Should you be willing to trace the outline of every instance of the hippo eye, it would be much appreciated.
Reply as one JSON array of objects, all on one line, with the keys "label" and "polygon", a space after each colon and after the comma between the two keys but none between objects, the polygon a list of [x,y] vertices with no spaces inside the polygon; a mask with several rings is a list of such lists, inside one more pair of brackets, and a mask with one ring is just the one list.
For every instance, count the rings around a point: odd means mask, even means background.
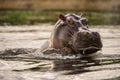
[{"label": "hippo eye", "polygon": [[67,17],[66,22],[71,25],[75,23],[74,22],[73,18],[69,17]]},{"label": "hippo eye", "polygon": [[88,25],[88,20],[86,18],[82,18],[81,21],[83,25]]}]

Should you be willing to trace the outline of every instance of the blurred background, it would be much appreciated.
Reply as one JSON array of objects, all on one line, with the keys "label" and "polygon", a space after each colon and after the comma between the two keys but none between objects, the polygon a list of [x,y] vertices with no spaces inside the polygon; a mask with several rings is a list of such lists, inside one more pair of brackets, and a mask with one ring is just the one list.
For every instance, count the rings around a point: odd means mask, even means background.
[{"label": "blurred background", "polygon": [[70,13],[75,13],[79,15],[80,15],[82,12],[87,19],[88,17],[89,23],[89,25],[119,25],[120,23],[120,0],[0,0],[0,25],[34,25],[46,23],[52,23],[52,24],[56,22],[58,18],[58,15],[61,13],[65,14]]}]

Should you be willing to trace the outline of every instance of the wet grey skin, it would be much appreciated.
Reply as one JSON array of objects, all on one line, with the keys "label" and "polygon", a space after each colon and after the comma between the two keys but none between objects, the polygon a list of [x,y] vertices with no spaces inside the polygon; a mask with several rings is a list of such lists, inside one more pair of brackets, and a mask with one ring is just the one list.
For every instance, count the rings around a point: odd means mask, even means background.
[{"label": "wet grey skin", "polygon": [[70,52],[76,54],[78,53],[83,54],[87,54],[94,53],[100,50],[101,50],[102,46],[102,43],[101,38],[98,32],[94,32],[89,30],[88,26],[88,22],[87,19],[81,16],[79,16],[75,14],[68,14],[64,16],[65,15],[60,14],[59,17],[59,19],[55,26],[54,30],[51,36],[51,43],[50,47],[53,48],[57,49],[61,49],[65,47],[69,48],[71,48],[67,50],[71,50],[70,49],[74,52]]}]

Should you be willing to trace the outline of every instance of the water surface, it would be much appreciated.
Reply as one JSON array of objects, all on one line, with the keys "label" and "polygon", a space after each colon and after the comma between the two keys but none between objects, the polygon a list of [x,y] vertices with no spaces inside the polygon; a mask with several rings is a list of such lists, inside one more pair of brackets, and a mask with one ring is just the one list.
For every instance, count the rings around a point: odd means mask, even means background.
[{"label": "water surface", "polygon": [[[91,30],[96,31],[98,31],[101,35],[103,43],[103,49],[97,54],[92,57],[88,58],[83,58],[79,55],[77,56],[71,55],[67,56],[63,56],[54,54],[43,56],[45,55],[41,55],[41,52],[25,54],[26,53],[21,51],[16,54],[8,53],[4,54],[0,54],[0,80],[64,80],[113,80],[119,80],[120,78],[120,30],[119,26],[96,26],[96,28],[91,28]],[[20,48],[21,49],[28,49],[28,51],[33,49],[33,50],[42,48],[44,44],[49,38],[50,34],[53,29],[52,25],[45,24],[47,25],[35,26],[24,26],[20,27],[16,26],[12,26],[0,27],[0,50]]]}]

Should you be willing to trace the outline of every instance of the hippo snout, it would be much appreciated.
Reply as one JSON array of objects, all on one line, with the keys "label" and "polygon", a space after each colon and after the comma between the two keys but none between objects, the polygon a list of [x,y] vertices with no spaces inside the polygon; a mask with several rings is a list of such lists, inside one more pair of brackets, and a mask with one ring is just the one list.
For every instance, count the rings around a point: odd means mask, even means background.
[{"label": "hippo snout", "polygon": [[84,54],[88,54],[96,52],[100,50],[101,50],[102,46],[102,44],[100,36],[98,32],[94,32],[87,30],[82,30],[84,31],[80,31],[76,33],[73,39],[73,46],[74,50],[78,53]]}]

